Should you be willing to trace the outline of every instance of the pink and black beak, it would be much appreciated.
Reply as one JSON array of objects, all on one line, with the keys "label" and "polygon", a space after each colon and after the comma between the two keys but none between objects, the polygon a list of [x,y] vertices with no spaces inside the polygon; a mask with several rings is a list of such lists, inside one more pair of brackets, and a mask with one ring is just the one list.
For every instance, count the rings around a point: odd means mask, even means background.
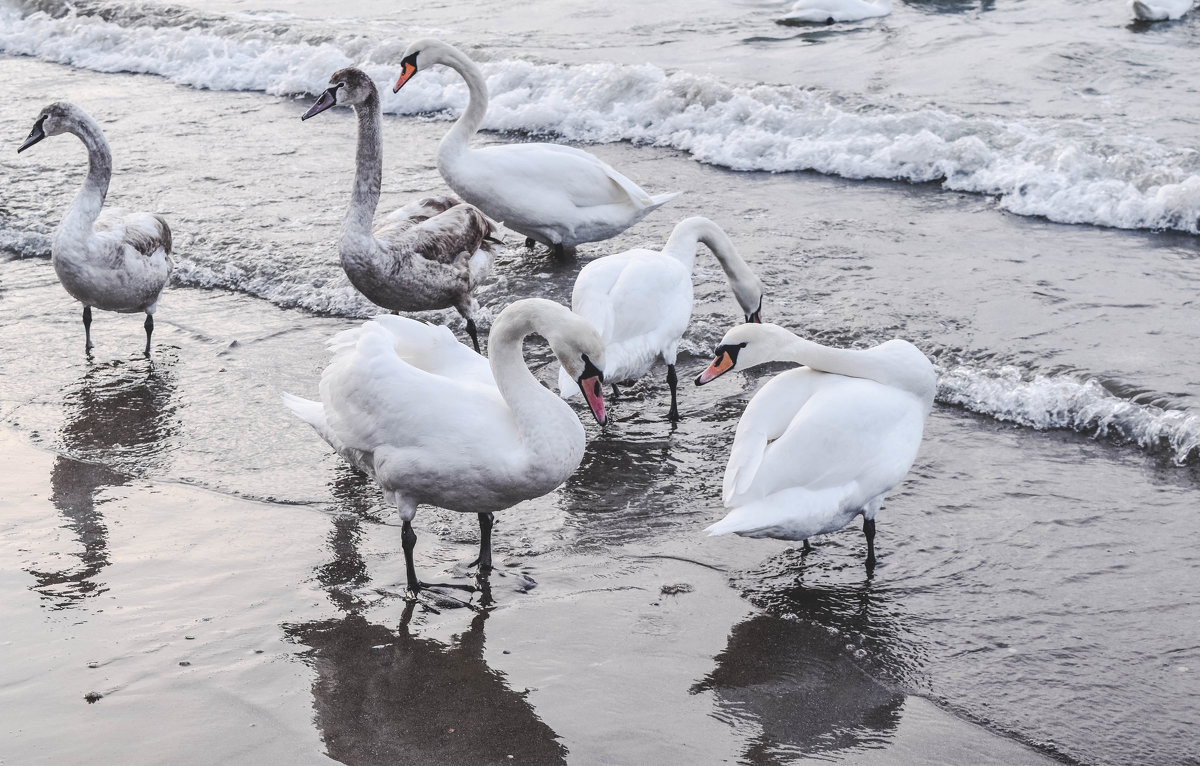
[{"label": "pink and black beak", "polygon": [[43,114],[36,122],[30,134],[17,151],[19,153],[46,138],[43,125],[46,118]]},{"label": "pink and black beak", "polygon": [[342,82],[329,87],[319,96],[317,101],[313,104],[307,112],[301,116],[301,121],[306,120],[332,107],[336,104],[336,96],[338,89],[342,87]]},{"label": "pink and black beak", "polygon": [[417,65],[416,61],[419,51],[411,54],[403,59],[401,63],[402,71],[393,88],[394,93],[399,91],[411,77],[417,73]]},{"label": "pink and black beak", "polygon": [[713,380],[733,368],[736,364],[739,351],[746,346],[745,342],[737,345],[722,345],[717,347],[715,351],[715,358],[708,367],[694,380],[697,386],[703,385]]},{"label": "pink and black beak", "polygon": [[745,319],[746,323],[753,323],[762,324],[762,308],[763,298],[760,297],[758,308],[754,311],[746,315]]},{"label": "pink and black beak", "polygon": [[603,395],[603,374],[591,361],[585,353],[583,359],[585,364],[584,369],[578,380],[579,387],[599,425],[604,426],[607,420]]}]

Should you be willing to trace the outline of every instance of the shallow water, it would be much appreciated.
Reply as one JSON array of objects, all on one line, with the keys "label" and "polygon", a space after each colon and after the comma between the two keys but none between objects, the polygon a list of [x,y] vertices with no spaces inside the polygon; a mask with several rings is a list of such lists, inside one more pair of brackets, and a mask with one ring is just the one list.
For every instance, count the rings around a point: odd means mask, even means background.
[{"label": "shallow water", "polygon": [[[1044,753],[1079,763],[1193,763],[1200,702],[1193,548],[1197,483],[1196,241],[1190,234],[1069,226],[1010,212],[1013,200],[918,184],[728,170],[675,141],[658,148],[617,141],[589,148],[653,191],[687,192],[629,232],[559,264],[510,238],[482,301],[493,315],[517,295],[566,300],[581,261],[629,247],[663,242],[676,220],[701,213],[719,222],[769,286],[764,316],[828,344],[860,346],[903,335],[926,350],[940,367],[939,397],[917,465],[881,511],[875,577],[865,576],[862,535],[848,528],[805,554],[776,542],[702,537],[703,526],[719,516],[719,485],[734,424],[766,370],[681,389],[681,424],[669,425],[661,373],[625,390],[603,432],[592,425],[582,468],[555,493],[500,515],[491,611],[404,612],[399,532],[381,498],[277,403],[280,391],[314,395],[329,336],[373,312],[342,277],[333,249],[352,169],[353,120],[343,109],[300,124],[310,99],[266,94],[317,88],[348,57],[370,52],[383,79],[404,47],[393,26],[467,42],[503,76],[538,86],[499,104],[508,128],[591,139],[601,123],[583,108],[576,124],[550,126],[543,100],[591,76],[611,86],[594,103],[619,104],[628,61],[657,61],[676,90],[697,76],[697,100],[749,83],[812,88],[820,102],[928,127],[926,102],[986,132],[1027,119],[1047,136],[1097,130],[1135,165],[1160,159],[1167,176],[1189,172],[1189,81],[1177,79],[1196,19],[1156,28],[1128,28],[1117,9],[1084,3],[903,3],[889,19],[838,30],[775,26],[776,5],[701,2],[682,21],[657,6],[630,32],[622,7],[581,4],[549,29],[526,22],[544,9],[487,4],[465,21],[447,4],[400,19],[389,9],[368,23],[326,18],[316,4],[285,12],[262,3],[215,6],[177,22],[119,4],[86,5],[58,49],[83,69],[23,57],[0,57],[9,93],[0,128],[16,148],[46,101],[69,97],[101,120],[115,155],[109,204],[164,213],[176,233],[178,280],[159,305],[153,364],[140,358],[141,321],[99,313],[94,359],[84,358],[78,308],[58,286],[48,261],[48,236],[82,177],[83,149],[68,137],[0,158],[7,182],[0,218],[6,261],[0,262],[0,416],[15,465],[4,501],[3,622],[4,709],[34,700],[8,727],[18,762],[75,760],[85,741],[136,762],[201,746],[188,716],[233,733],[208,762],[261,758],[372,763],[425,746],[447,763],[512,755],[533,763],[748,762],[962,760],[986,750],[1000,763],[1036,762]],[[432,159],[447,122],[440,116],[385,119],[385,210],[442,187]],[[473,519],[423,508],[417,519],[421,573],[462,583],[478,537]],[[680,363],[685,381],[739,313],[713,260],[698,257],[697,308]],[[152,26],[180,71],[162,77],[88,70],[119,68],[137,27]],[[228,50],[272,34],[296,47],[231,64],[199,31],[209,29]],[[453,78],[424,72],[411,98],[433,111],[462,96]],[[180,707],[162,719],[163,739],[134,746],[123,740],[164,699]],[[52,40],[39,23],[3,16],[0,40]],[[182,634],[208,617],[221,624],[197,659]],[[554,380],[543,345],[526,350],[543,380]],[[56,714],[71,722],[66,737],[42,723]],[[100,669],[102,701],[83,707]],[[262,728],[251,738],[228,703]],[[1006,62],[1016,87],[995,90]],[[739,136],[717,119],[721,147]],[[429,314],[461,331],[456,316]]]}]

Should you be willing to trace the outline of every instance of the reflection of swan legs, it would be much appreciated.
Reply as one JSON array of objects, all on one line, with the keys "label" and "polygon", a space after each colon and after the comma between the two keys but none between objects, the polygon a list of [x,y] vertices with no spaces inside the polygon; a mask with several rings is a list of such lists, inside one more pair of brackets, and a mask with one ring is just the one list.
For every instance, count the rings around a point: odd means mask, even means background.
[{"label": "reflection of swan legs", "polygon": [[471,339],[476,353],[480,353],[480,347],[477,335],[477,328],[473,318],[467,318],[466,323],[466,331]]},{"label": "reflection of swan legs", "polygon": [[151,349],[151,337],[154,327],[153,315],[147,313],[144,325],[146,332],[147,342],[146,340],[145,355],[150,357]]},{"label": "reflection of swan legs", "polygon": [[494,524],[494,513],[479,513],[478,517],[480,529],[480,550],[478,558],[470,563],[468,567],[477,565],[481,572],[492,569],[491,540],[491,531]]},{"label": "reflection of swan legs", "polygon": [[612,383],[612,398],[615,400],[619,398],[620,392],[616,383]]},{"label": "reflection of swan legs", "polygon": [[679,419],[677,404],[677,378],[675,364],[668,364],[667,382],[670,389],[671,397],[671,404],[668,416],[670,420],[675,421]]},{"label": "reflection of swan legs", "polygon": [[90,329],[92,322],[92,314],[90,306],[85,305],[83,311],[83,322],[85,329],[85,350],[89,351],[94,347],[90,335]]},{"label": "reflection of swan legs", "polygon": [[807,538],[802,541],[802,553],[808,553],[812,551],[812,547]]},{"label": "reflection of swan legs", "polygon": [[874,548],[875,528],[875,521],[872,519],[869,520],[864,518],[863,528],[863,532],[867,540],[868,550],[866,565],[868,569],[873,569],[876,563]]},{"label": "reflection of swan legs", "polygon": [[533,238],[527,237],[525,243],[525,247],[531,249],[536,246],[536,242]]}]

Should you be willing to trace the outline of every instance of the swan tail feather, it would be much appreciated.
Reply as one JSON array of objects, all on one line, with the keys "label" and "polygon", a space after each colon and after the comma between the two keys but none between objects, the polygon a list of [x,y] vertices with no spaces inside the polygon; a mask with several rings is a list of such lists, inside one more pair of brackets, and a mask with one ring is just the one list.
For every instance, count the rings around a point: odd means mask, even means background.
[{"label": "swan tail feather", "polygon": [[759,538],[767,537],[788,540],[802,540],[843,527],[841,507],[846,494],[837,487],[815,491],[803,488],[790,488],[731,509],[725,517],[705,529],[710,536],[734,533],[744,537]]},{"label": "swan tail feather", "polygon": [[671,192],[652,196],[644,201],[646,205],[649,209],[654,209],[672,200],[681,194],[683,192]]}]

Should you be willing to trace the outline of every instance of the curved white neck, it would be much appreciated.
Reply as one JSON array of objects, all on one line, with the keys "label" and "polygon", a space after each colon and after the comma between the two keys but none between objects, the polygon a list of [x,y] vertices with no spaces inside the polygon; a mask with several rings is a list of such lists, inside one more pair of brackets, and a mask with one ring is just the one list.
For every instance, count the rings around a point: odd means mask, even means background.
[{"label": "curved white neck", "polygon": [[709,219],[702,217],[693,217],[677,223],[661,252],[676,259],[692,273],[698,243],[703,243],[710,249],[719,262],[735,295],[747,315],[759,309],[758,300],[761,294],[758,278],[737,251],[727,234]]},{"label": "curved white neck", "polygon": [[[342,237],[344,245],[349,241],[356,242],[362,238],[373,239],[373,222],[380,196],[382,173],[382,118],[378,94],[372,93],[364,102],[354,106],[357,121],[356,169],[350,204],[345,219]],[[342,247],[343,259],[347,249]]]},{"label": "curved white neck", "polygon": [[797,336],[779,327],[778,343],[771,359],[775,361],[792,361],[823,372],[872,380],[888,386],[906,391],[926,401],[927,406],[931,406],[936,388],[936,378],[932,365],[920,351],[906,341],[892,340],[869,349],[841,349],[829,347]]},{"label": "curved white neck", "polygon": [[478,130],[482,123],[488,107],[488,94],[486,82],[480,69],[473,61],[457,50],[447,47],[439,50],[434,62],[449,66],[462,76],[467,85],[469,94],[467,107],[443,139],[439,149],[439,160],[443,154],[459,153],[468,150],[470,139]]},{"label": "curved white neck", "polygon": [[573,410],[535,378],[528,368],[523,355],[524,339],[535,332],[546,337],[547,330],[556,320],[544,304],[557,305],[541,299],[531,299],[505,309],[496,320],[489,334],[488,349],[489,363],[498,389],[510,408],[523,440],[531,452],[552,454],[561,453],[563,448],[554,443],[575,434],[575,440],[582,436],[583,428]]},{"label": "curved white neck", "polygon": [[68,132],[78,136],[88,151],[89,169],[85,181],[73,200],[59,228],[58,235],[90,237],[93,231],[93,226],[101,211],[108,190],[112,172],[112,160],[110,148],[99,126],[89,115],[79,112],[68,128]]}]

